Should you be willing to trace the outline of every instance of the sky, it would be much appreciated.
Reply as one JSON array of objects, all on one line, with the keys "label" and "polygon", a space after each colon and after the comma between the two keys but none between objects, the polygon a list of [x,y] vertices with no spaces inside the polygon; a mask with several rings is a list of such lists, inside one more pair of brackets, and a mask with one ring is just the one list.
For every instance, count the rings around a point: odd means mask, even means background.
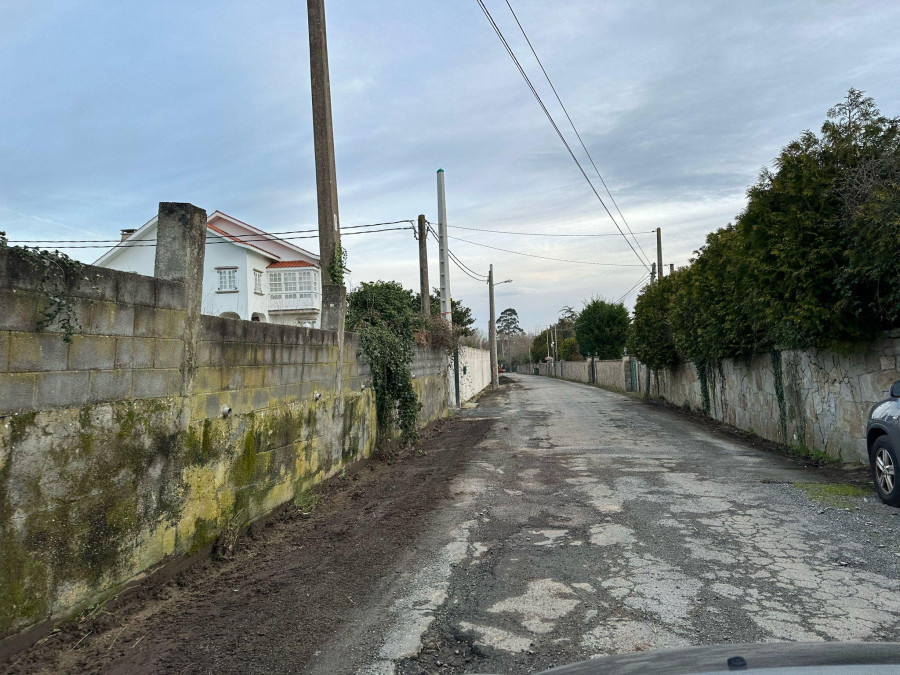
[{"label": "sky", "polygon": [[[303,0],[216,1],[0,0],[0,227],[10,239],[116,239],[121,228],[138,227],[154,215],[159,201],[184,201],[225,213],[272,233],[317,227],[306,12]],[[866,91],[889,117],[900,114],[900,2],[770,1],[510,0],[643,252],[655,260],[655,227],[662,230],[664,267],[686,265],[708,232],[727,225],[745,205],[746,190],[783,147],[806,129],[819,130],[828,110],[853,87]],[[560,308],[598,297],[616,301],[647,274],[555,134],[474,0],[384,0],[357,3],[326,0],[340,215],[343,226],[416,218],[420,213],[437,222],[436,170],[446,171],[448,218],[453,251],[467,266],[483,274],[493,264],[497,280],[513,279],[496,289],[497,312],[513,306],[527,331],[553,323]],[[352,283],[388,279],[418,290],[418,251],[411,230],[344,237]],[[612,207],[531,55],[503,0],[485,2],[614,214]],[[472,308],[479,328],[487,329],[487,288],[452,267],[451,294]],[[58,247],[89,263],[104,251]],[[431,285],[438,280],[437,245],[429,241]],[[476,244],[576,262],[558,262],[499,251]],[[462,227],[531,233],[527,236],[457,229]],[[317,252],[315,239],[296,242]],[[585,234],[605,236],[552,237],[547,234]]]}]

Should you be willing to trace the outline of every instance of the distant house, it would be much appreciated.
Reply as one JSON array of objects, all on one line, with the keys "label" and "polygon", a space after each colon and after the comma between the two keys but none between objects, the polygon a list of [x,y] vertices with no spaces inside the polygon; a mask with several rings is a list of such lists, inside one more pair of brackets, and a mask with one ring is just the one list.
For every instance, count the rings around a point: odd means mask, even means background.
[{"label": "distant house", "polygon": [[[203,314],[282,324],[319,327],[321,311],[321,282],[318,256],[289,242],[251,226],[216,210],[208,217],[204,272],[202,310]],[[137,230],[122,230],[122,241],[93,263],[98,266],[152,276],[154,272],[157,220],[156,216]]]}]

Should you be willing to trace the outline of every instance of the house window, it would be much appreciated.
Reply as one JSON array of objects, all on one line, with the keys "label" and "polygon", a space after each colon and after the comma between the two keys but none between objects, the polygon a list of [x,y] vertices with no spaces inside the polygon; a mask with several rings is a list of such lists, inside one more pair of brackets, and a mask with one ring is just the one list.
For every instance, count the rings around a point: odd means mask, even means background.
[{"label": "house window", "polygon": [[237,269],[235,268],[217,268],[218,278],[218,292],[232,292],[237,291],[236,277]]},{"label": "house window", "polygon": [[285,271],[281,272],[269,272],[269,295],[274,300],[290,300],[307,299],[312,300],[315,294],[319,293],[318,282],[318,277],[315,271]]},{"label": "house window", "polygon": [[263,272],[258,270],[253,270],[254,278],[254,292],[259,294],[263,294]]}]

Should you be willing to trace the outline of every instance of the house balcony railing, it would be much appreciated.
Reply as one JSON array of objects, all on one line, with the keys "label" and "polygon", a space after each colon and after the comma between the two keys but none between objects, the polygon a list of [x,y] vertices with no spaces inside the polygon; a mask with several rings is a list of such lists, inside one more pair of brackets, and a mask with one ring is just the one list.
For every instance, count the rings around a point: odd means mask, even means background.
[{"label": "house balcony railing", "polygon": [[269,311],[284,311],[314,309],[319,310],[321,306],[321,294],[312,292],[294,292],[290,293],[269,293]]}]

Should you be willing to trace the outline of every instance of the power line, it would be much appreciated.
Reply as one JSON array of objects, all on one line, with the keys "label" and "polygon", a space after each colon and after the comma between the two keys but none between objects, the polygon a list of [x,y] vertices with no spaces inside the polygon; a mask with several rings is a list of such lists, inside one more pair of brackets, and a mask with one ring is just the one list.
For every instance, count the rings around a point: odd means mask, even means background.
[{"label": "power line", "polygon": [[650,268],[631,243],[608,208],[597,190],[594,186],[580,162],[572,150],[543,101],[506,40],[501,30],[492,17],[483,0],[476,0],[510,57],[513,61],[542,110],[590,187],[610,218],[640,262],[642,267]]},{"label": "power line", "polygon": [[[455,225],[448,225],[448,227],[459,229],[497,234],[524,236],[559,237],[617,237],[622,235],[615,233],[582,234],[566,233],[553,233],[531,232],[509,231],[496,230],[481,228],[467,227]],[[649,231],[641,231],[631,234],[655,234],[655,230]]]},{"label": "power line", "polygon": [[488,275],[483,275],[474,271],[466,265],[448,248],[448,254],[451,259],[459,266],[468,272],[470,277],[476,278],[481,281],[485,282],[489,279]]},{"label": "power line", "polygon": [[646,274],[630,289],[617,300],[616,303],[617,304],[622,302],[628,297],[650,277],[650,274]]},{"label": "power line", "polygon": [[562,109],[582,147],[597,175],[623,221],[642,253],[646,262],[650,262],[649,258],[632,231],[616,201],[600,173],[598,168],[586,146],[559,94],[520,21],[509,0],[505,0],[508,7],[520,30]]},{"label": "power line", "polygon": [[[317,233],[318,228],[301,230],[243,235],[233,234],[223,235],[230,238],[251,241],[270,241],[274,238],[286,239],[315,238],[313,237],[285,237],[281,235],[294,234]],[[23,240],[8,240],[8,243],[53,243],[57,244],[72,243],[121,243],[122,239],[94,240],[38,240],[27,239]],[[380,227],[405,223],[411,224],[415,221],[409,219],[377,223],[346,226],[342,227],[341,231],[364,228]],[[140,240],[140,243],[155,243],[157,239]],[[398,230],[407,228],[394,228]]]},{"label": "power line", "polygon": [[[484,282],[488,281],[488,275],[481,274],[476,272],[463,263],[448,247],[447,249],[448,255],[459,268],[469,276],[477,281]],[[426,222],[428,229],[434,238],[440,241],[440,237],[427,220]]]},{"label": "power line", "polygon": [[460,261],[448,250],[449,256],[451,261],[465,274],[474,280],[480,283],[485,283],[486,280],[477,277],[470,273]]},{"label": "power line", "polygon": [[518,255],[559,262],[600,266],[625,267],[644,267],[643,263],[639,264],[628,264],[606,263],[591,261],[583,261],[563,259],[556,258],[510,250],[464,239],[450,235],[447,236],[453,239],[474,245],[489,248],[495,250]]},{"label": "power line", "polygon": [[[156,240],[147,240],[142,242],[123,243],[110,247],[106,244],[92,245],[68,245],[63,242],[51,242],[64,244],[59,248],[70,249],[88,249],[109,248],[110,250],[117,249],[148,246],[151,247],[156,247]],[[233,243],[272,242],[274,238],[243,239],[238,241],[234,241],[226,236],[219,241],[207,239],[205,244],[209,245]],[[373,230],[364,230],[353,232],[342,232],[342,236],[347,236],[404,230],[408,231],[411,227],[396,227]],[[319,235],[310,235],[306,236],[280,237],[278,239],[283,240],[316,239]],[[24,248],[47,248],[45,247],[31,246],[25,245]]]}]

